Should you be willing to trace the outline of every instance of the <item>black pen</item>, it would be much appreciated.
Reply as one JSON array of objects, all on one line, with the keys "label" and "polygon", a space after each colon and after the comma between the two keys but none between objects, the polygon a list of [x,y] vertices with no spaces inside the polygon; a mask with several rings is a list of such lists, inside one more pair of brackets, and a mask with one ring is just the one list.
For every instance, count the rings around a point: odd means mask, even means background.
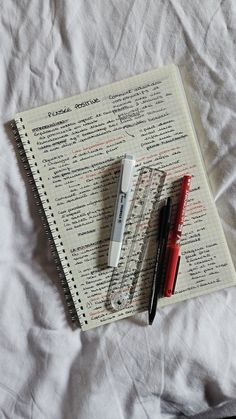
[{"label": "black pen", "polygon": [[164,206],[160,209],[159,232],[158,245],[155,263],[153,277],[152,287],[149,306],[149,324],[151,325],[155,317],[158,297],[162,295],[163,291],[163,271],[166,253],[168,238],[170,229],[170,225],[172,205],[171,199],[172,198],[168,197]]}]

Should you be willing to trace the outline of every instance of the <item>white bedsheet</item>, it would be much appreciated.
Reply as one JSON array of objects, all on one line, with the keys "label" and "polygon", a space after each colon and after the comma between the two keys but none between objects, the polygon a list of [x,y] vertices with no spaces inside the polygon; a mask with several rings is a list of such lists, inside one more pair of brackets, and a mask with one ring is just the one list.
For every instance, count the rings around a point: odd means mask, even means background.
[{"label": "white bedsheet", "polygon": [[93,0],[88,1],[32,0],[1,0],[0,5],[0,111],[1,115],[0,134],[0,227],[1,235],[0,268],[0,419],[106,419],[219,418],[236,414],[236,287],[158,310],[154,326],[144,326],[145,314],[85,332],[71,329],[66,314],[55,268],[26,176],[19,160],[9,124],[15,113],[71,95],[173,62],[181,66],[188,76],[187,85],[194,104],[200,111],[200,118],[205,134],[198,128],[199,139],[213,192],[235,265],[236,263],[236,231],[235,227],[236,191],[236,1],[188,0]]}]

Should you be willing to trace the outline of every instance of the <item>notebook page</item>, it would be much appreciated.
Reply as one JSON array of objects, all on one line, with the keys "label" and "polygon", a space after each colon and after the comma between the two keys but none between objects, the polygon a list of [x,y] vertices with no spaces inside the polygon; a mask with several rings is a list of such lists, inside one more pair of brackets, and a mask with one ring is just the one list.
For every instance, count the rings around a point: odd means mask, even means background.
[{"label": "notebook page", "polygon": [[47,198],[42,205],[49,220],[52,215],[55,224],[52,232],[55,243],[63,249],[59,254],[77,311],[83,314],[83,329],[85,330],[147,309],[150,290],[151,273],[140,275],[132,305],[126,309],[116,312],[109,311],[106,304],[106,299],[113,268],[107,267],[107,258],[121,158],[127,153],[135,155],[138,169],[144,165],[167,171],[167,178],[163,198],[171,193],[173,199],[177,201],[182,174],[192,174],[192,179],[181,246],[182,256],[175,296],[170,299],[160,299],[160,306],[235,284],[235,273],[215,206],[211,196],[194,135],[184,94],[180,83],[178,69],[173,65],[152,71],[70,98],[18,114],[17,125],[27,136],[23,143],[31,167],[37,170],[34,177],[38,188],[43,186]]}]

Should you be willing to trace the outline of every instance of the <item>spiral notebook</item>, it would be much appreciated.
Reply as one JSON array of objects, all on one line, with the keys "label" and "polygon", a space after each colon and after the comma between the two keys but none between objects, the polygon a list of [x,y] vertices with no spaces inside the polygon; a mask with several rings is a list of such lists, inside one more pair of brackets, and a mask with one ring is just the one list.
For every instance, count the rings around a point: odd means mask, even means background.
[{"label": "spiral notebook", "polygon": [[135,155],[138,169],[146,166],[166,171],[166,185],[162,192],[163,198],[169,194],[177,196],[177,184],[182,175],[187,173],[192,175],[191,189],[187,206],[184,232],[181,242],[182,258],[174,297],[159,299],[159,307],[234,285],[236,281],[235,271],[205,173],[179,69],[173,65],[154,70],[62,100],[17,114],[13,126],[23,163],[33,184],[33,190],[43,216],[43,224],[49,237],[68,306],[73,320],[79,319],[80,326],[85,330],[136,314],[147,309],[150,290],[151,272],[145,281],[139,281],[135,291],[136,295],[129,307],[113,313],[106,304],[107,294],[112,276],[112,269],[106,265],[121,157],[126,153]]}]

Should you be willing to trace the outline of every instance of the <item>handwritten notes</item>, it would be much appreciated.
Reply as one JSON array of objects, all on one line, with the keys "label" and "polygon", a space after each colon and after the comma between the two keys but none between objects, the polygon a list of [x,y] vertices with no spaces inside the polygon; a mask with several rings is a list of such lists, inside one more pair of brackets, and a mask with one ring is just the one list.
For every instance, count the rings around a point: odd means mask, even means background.
[{"label": "handwritten notes", "polygon": [[188,202],[183,236],[181,241],[182,257],[175,297],[160,300],[160,306],[235,284],[235,274],[217,213],[207,183],[178,69],[174,65],[156,70],[58,102],[18,114],[17,119],[18,128],[28,135],[22,140],[28,158],[33,172],[38,189],[43,187],[47,198],[42,200],[46,215],[56,226],[52,231],[76,308],[83,316],[84,329],[125,317],[147,308],[152,272],[141,274],[136,289],[136,295],[131,306],[119,312],[110,312],[105,302],[113,270],[107,267],[107,255],[121,159],[125,153],[135,154],[138,169],[144,165],[163,170],[168,174],[162,198],[171,194],[176,204],[178,197],[181,176],[187,173],[192,175],[191,189]]}]

